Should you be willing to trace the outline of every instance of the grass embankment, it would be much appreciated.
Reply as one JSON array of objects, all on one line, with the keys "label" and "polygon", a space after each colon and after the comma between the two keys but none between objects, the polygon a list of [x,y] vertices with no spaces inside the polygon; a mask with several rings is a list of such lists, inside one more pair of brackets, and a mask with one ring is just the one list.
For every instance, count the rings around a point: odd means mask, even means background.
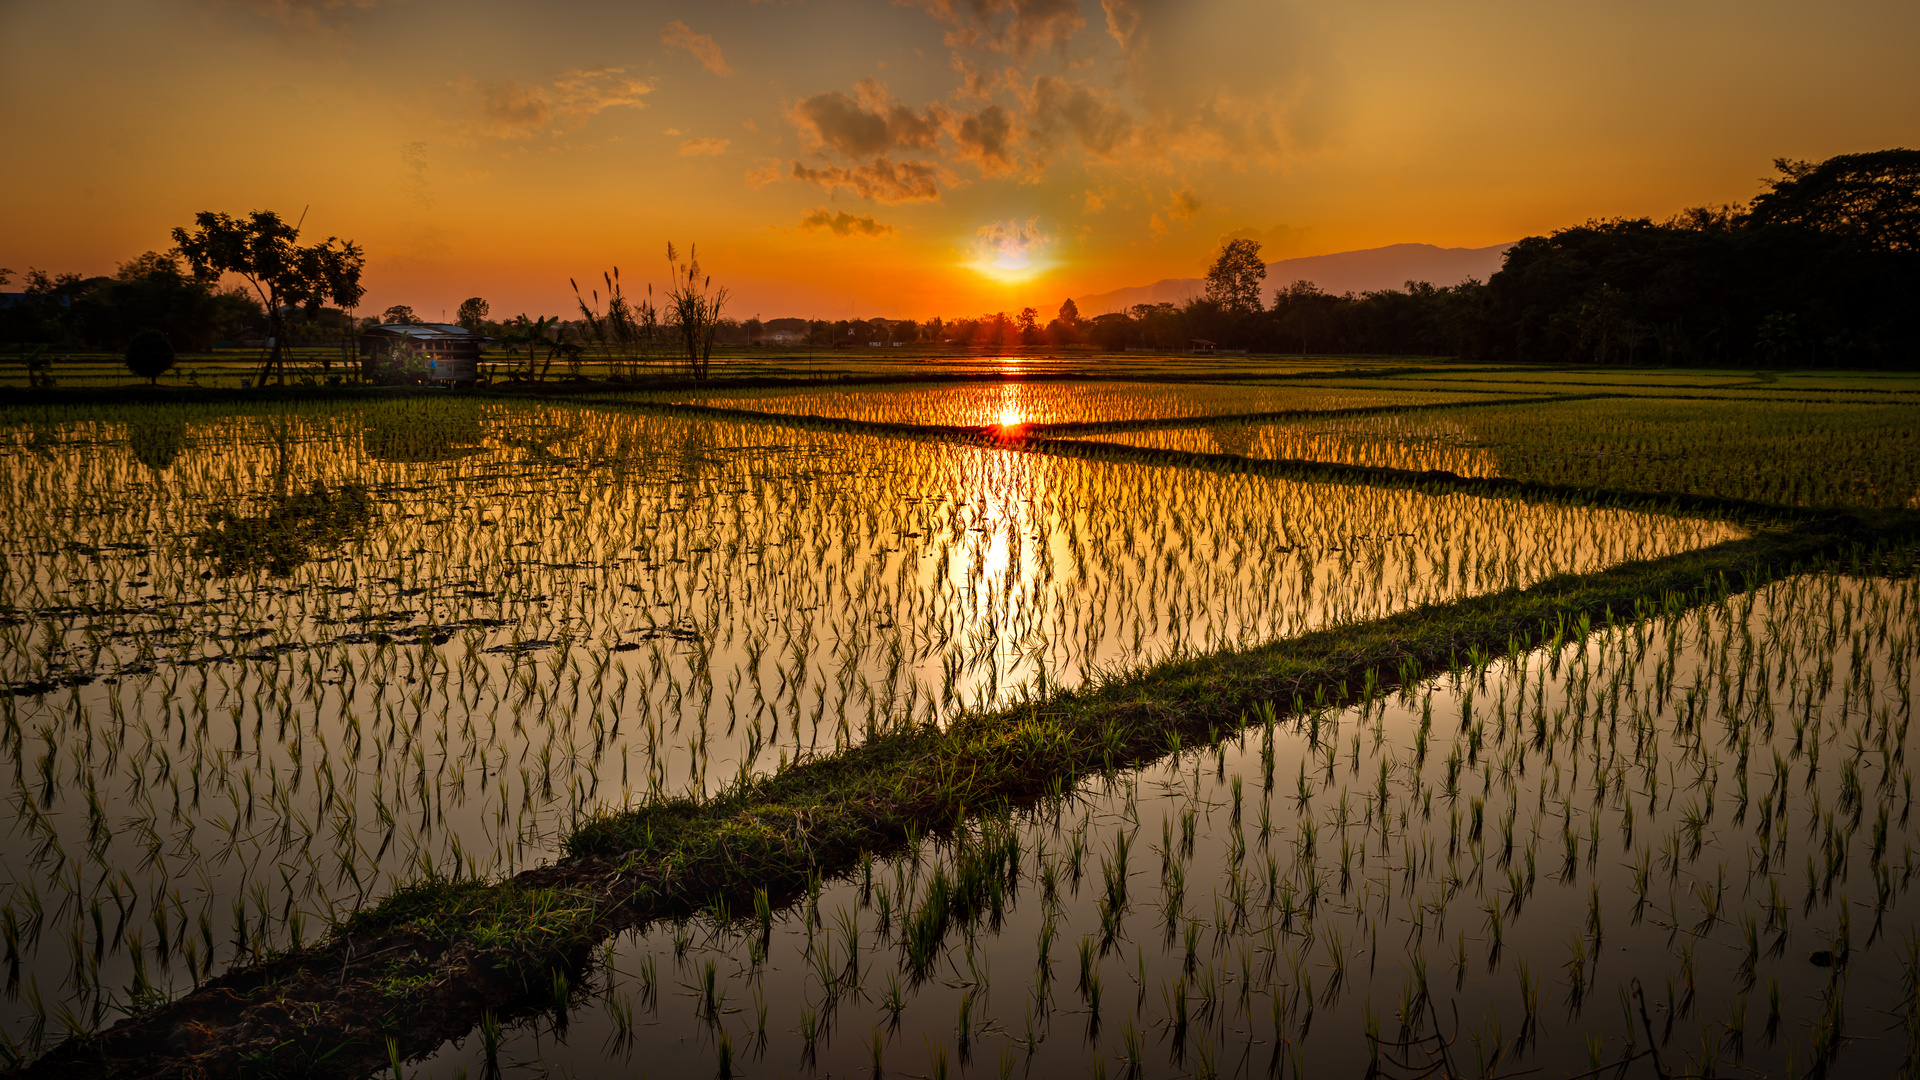
[{"label": "grass embankment", "polygon": [[1132,767],[1231,735],[1267,704],[1301,729],[1325,706],[1350,703],[1427,676],[1584,633],[1590,626],[1668,612],[1834,560],[1875,569],[1892,549],[1905,561],[1920,533],[1920,514],[1810,520],[1702,550],[1412,611],[1371,623],[1331,629],[1253,649],[1173,661],[1031,705],[958,719],[945,729],[904,725],[838,755],[805,760],[706,801],[671,800],[614,812],[585,823],[566,842],[567,858],[505,881],[432,880],[403,889],[337,927],[326,941],[224,976],[95,1036],[70,1040],[23,1071],[25,1075],[73,1077],[362,1074],[474,1030],[497,1033],[500,1019],[564,1007],[569,987],[581,986],[595,944],[626,927],[706,911],[722,918],[757,918],[870,855],[892,851],[978,812],[1000,812],[1059,797],[1089,773]]}]

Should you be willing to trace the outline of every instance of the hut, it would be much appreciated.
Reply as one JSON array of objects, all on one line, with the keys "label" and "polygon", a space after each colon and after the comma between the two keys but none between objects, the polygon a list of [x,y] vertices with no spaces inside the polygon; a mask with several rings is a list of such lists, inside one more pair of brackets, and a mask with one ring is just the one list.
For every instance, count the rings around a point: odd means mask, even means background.
[{"label": "hut", "polygon": [[368,381],[382,383],[471,384],[475,382],[482,344],[487,340],[483,335],[455,324],[398,323],[379,325],[364,331],[360,338],[360,356]]},{"label": "hut", "polygon": [[1192,338],[1188,347],[1191,354],[1196,355],[1211,354],[1215,352],[1217,347],[1215,341],[1199,338]]}]

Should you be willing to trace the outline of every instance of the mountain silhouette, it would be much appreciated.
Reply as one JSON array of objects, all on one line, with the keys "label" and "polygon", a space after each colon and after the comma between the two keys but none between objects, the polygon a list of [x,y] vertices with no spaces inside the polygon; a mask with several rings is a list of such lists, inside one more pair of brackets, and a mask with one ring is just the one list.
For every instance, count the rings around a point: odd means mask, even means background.
[{"label": "mountain silhouette", "polygon": [[[1499,268],[1510,243],[1480,248],[1444,248],[1424,243],[1402,243],[1376,248],[1281,260],[1267,264],[1265,299],[1270,303],[1274,294],[1297,280],[1310,280],[1324,292],[1338,294],[1404,288],[1406,281],[1425,281],[1437,285],[1453,285],[1470,276],[1485,282]],[[1166,278],[1152,284],[1077,297],[1075,302],[1084,317],[1125,310],[1137,304],[1169,303],[1180,304],[1205,292],[1203,278]]]}]

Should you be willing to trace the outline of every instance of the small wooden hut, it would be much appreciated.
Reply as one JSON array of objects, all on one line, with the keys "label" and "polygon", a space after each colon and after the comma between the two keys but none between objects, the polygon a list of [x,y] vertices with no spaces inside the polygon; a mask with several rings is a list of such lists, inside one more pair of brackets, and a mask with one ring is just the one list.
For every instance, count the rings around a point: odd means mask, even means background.
[{"label": "small wooden hut", "polygon": [[360,338],[360,356],[368,381],[383,383],[471,384],[475,382],[482,344],[487,340],[483,335],[454,324],[413,324],[400,323],[375,326],[363,332]]}]

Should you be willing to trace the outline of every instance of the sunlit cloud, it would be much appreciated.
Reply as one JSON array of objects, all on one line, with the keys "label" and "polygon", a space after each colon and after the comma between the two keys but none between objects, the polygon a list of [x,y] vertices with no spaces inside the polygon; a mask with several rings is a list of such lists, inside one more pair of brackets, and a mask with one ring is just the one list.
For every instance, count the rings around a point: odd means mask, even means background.
[{"label": "sunlit cloud", "polygon": [[694,56],[710,72],[720,75],[729,75],[732,70],[725,60],[721,50],[712,36],[696,33],[682,21],[677,19],[669,22],[661,32],[661,40],[666,46],[683,50]]},{"label": "sunlit cloud", "polygon": [[560,133],[576,129],[597,114],[613,108],[645,108],[644,96],[653,89],[648,81],[627,76],[624,68],[608,67],[568,71],[545,85],[526,84],[510,79],[464,80],[457,85],[468,106],[467,133],[495,139],[525,139],[546,133]]},{"label": "sunlit cloud", "polygon": [[813,168],[797,161],[792,164],[791,176],[795,179],[813,183],[826,190],[847,189],[862,197],[888,204],[936,200],[940,195],[939,173],[933,165],[917,161],[895,162],[886,157],[879,157],[851,169],[840,166]]},{"label": "sunlit cloud", "polygon": [[808,213],[801,221],[800,228],[805,231],[827,231],[838,237],[860,236],[877,237],[893,234],[894,230],[892,226],[881,223],[871,216],[856,216],[843,211],[835,213],[825,208],[817,208]]}]

